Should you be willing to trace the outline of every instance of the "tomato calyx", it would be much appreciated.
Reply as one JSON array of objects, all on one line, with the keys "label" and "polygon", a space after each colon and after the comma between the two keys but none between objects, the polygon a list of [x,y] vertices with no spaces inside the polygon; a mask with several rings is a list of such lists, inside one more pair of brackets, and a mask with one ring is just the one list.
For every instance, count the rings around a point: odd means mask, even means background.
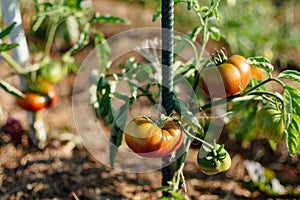
[{"label": "tomato calyx", "polygon": [[231,160],[230,156],[226,150],[225,151],[224,145],[222,145],[214,143],[212,146],[205,146],[205,144],[199,152],[198,151],[197,161],[200,168],[202,172],[208,175],[213,175],[222,172],[226,171],[230,168],[231,164]]},{"label": "tomato calyx", "polygon": [[226,49],[224,47],[220,50],[215,49],[215,53],[212,54],[212,59],[215,64],[216,65],[218,66],[226,62],[228,58],[227,55]]}]

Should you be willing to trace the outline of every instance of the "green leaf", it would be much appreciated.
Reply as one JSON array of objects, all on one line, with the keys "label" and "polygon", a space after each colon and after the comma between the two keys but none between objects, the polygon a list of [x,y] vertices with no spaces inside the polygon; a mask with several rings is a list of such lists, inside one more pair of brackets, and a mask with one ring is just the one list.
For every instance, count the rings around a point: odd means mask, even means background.
[{"label": "green leaf", "polygon": [[287,135],[286,141],[288,149],[289,152],[292,156],[296,154],[298,150],[300,141],[300,131],[299,133],[300,127],[300,93],[295,87],[291,86],[285,86],[285,90],[287,90],[290,94],[292,101],[292,113],[291,122],[286,131],[286,137]]},{"label": "green leaf", "polygon": [[154,22],[160,17],[161,13],[161,5],[159,5],[156,9],[154,13],[152,18],[152,22]]},{"label": "green leaf", "polygon": [[1,39],[8,35],[14,27],[16,24],[16,22],[13,22],[12,24],[7,27],[7,28],[0,32],[0,39]]},{"label": "green leaf", "polygon": [[99,79],[97,86],[97,101],[99,106],[95,111],[97,117],[99,117],[101,116],[106,124],[111,124],[113,121],[113,114],[111,102],[111,96],[110,98],[111,91],[109,83],[105,80],[103,76]]},{"label": "green leaf", "polygon": [[288,89],[286,89],[285,88],[283,96],[284,94],[283,101],[284,99],[283,115],[285,129],[287,129],[289,126],[290,125],[292,116],[293,110],[292,98],[290,93]]},{"label": "green leaf", "polygon": [[76,44],[71,47],[66,53],[66,54],[71,55],[72,55],[87,45],[88,45],[89,41],[89,32],[90,24],[86,24],[84,27],[83,31],[80,34]]},{"label": "green leaf", "polygon": [[94,41],[96,53],[99,65],[99,71],[100,73],[104,71],[107,67],[109,60],[109,55],[111,52],[111,50],[108,44],[105,40],[105,38],[103,34],[101,33],[95,33],[94,36],[95,40]]},{"label": "green leaf", "polygon": [[129,105],[130,105],[129,101],[130,100],[126,101],[124,105],[123,104],[117,112],[111,128],[110,141],[110,147],[109,145],[110,151],[110,165],[113,167],[118,151],[118,148],[121,144],[122,143],[123,133],[125,126],[128,113]]},{"label": "green leaf", "polygon": [[204,129],[203,128],[200,124],[198,118],[190,111],[188,109],[185,104],[174,95],[173,96],[173,105],[174,109],[182,118],[182,122],[183,126],[186,126],[191,129],[196,133],[199,134],[204,133]]},{"label": "green leaf", "polygon": [[11,44],[7,44],[4,43],[0,44],[0,52],[3,51],[7,51],[16,47],[20,45],[18,44],[14,44],[16,43]]},{"label": "green leaf", "polygon": [[100,16],[99,13],[95,13],[91,19],[91,22],[101,24],[109,24],[107,23],[114,24],[121,24],[126,25],[130,24],[130,22],[119,17],[108,15]]},{"label": "green leaf", "polygon": [[221,39],[221,33],[219,29],[217,27],[211,26],[211,28],[210,26],[208,30],[210,34],[210,35],[213,40],[218,41]]},{"label": "green leaf", "polygon": [[188,34],[190,38],[194,41],[196,41],[197,37],[201,31],[202,30],[202,26],[196,26],[192,31],[190,34]]},{"label": "green leaf", "polygon": [[300,83],[300,72],[299,72],[295,70],[287,70],[283,71],[279,74],[277,78],[281,78],[293,81]]},{"label": "green leaf", "polygon": [[15,96],[20,97],[24,97],[24,94],[19,90],[11,85],[5,81],[1,79],[0,80],[0,87],[6,91],[7,92]]},{"label": "green leaf", "polygon": [[185,199],[183,195],[177,192],[173,191],[169,192],[171,193],[171,196],[177,200],[184,200]]},{"label": "green leaf", "polygon": [[273,71],[274,69],[274,67],[267,58],[263,57],[251,57],[247,58],[247,63],[252,66],[255,67],[260,68],[269,73]]}]

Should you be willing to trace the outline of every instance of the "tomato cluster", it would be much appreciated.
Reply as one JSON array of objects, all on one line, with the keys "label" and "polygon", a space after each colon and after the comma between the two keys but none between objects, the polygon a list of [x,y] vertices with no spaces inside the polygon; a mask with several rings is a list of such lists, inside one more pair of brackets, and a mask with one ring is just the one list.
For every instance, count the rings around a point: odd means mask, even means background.
[{"label": "tomato cluster", "polygon": [[125,137],[126,142],[130,149],[141,156],[146,157],[163,157],[168,155],[177,150],[182,144],[184,135],[179,124],[176,120],[169,118],[165,120],[161,120],[160,122],[155,122],[150,118],[145,116],[141,116],[133,119],[126,127],[124,131]]},{"label": "tomato cluster", "polygon": [[275,108],[271,107],[265,107],[261,109],[256,113],[255,121],[256,123],[256,128],[258,132],[262,134],[269,139],[276,141],[284,141],[285,139],[285,130],[283,118],[281,112]]},{"label": "tomato cluster", "polygon": [[52,107],[56,103],[57,99],[57,93],[54,86],[46,81],[39,81],[32,85],[30,86],[23,91],[24,95],[23,99],[22,97],[18,97],[16,100],[17,104],[24,109],[28,111],[35,112],[36,112],[42,109]]},{"label": "tomato cluster", "polygon": [[251,70],[250,66],[246,61],[245,57],[238,55],[231,55],[228,59],[217,65],[212,67],[208,67],[204,69],[200,77],[199,82],[200,87],[208,97],[217,97],[221,98],[231,96],[235,94],[240,93],[243,89],[247,87],[251,77]]}]

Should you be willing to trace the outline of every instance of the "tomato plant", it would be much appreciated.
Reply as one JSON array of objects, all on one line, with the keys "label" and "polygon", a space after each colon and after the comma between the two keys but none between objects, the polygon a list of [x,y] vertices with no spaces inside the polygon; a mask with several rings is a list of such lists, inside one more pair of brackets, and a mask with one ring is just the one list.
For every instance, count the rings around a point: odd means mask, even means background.
[{"label": "tomato plant", "polygon": [[176,120],[168,118],[159,120],[155,122],[150,118],[145,116],[141,116],[133,119],[126,127],[124,131],[125,133],[125,139],[127,144],[133,151],[141,156],[148,157],[162,157],[170,154],[178,149],[182,145],[184,135],[181,129],[179,124]]},{"label": "tomato plant", "polygon": [[216,97],[227,97],[241,92],[245,88],[246,88],[250,80],[251,76],[251,71],[250,67],[245,58],[239,55],[231,55],[227,60],[219,62],[216,62],[217,66],[209,67],[204,69],[201,75],[199,84],[202,89],[207,96]]},{"label": "tomato plant", "polygon": [[284,141],[285,139],[285,130],[283,117],[281,111],[275,108],[271,107],[264,107],[258,111],[255,118],[256,126],[258,132],[262,134],[266,137],[271,140],[278,141]]}]

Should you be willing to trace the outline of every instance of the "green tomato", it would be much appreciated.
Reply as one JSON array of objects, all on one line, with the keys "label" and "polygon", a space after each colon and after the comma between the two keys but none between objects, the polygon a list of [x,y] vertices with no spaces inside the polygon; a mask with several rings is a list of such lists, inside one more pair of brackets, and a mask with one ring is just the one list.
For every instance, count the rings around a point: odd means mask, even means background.
[{"label": "green tomato", "polygon": [[227,151],[224,148],[224,147],[218,144],[215,144],[213,149],[207,150],[203,148],[198,152],[197,161],[198,164],[200,169],[204,174],[209,175],[214,175],[218,173],[226,171],[230,168],[231,164],[231,158]]},{"label": "green tomato", "polygon": [[285,139],[285,131],[284,123],[282,115],[280,111],[272,107],[264,107],[258,111],[255,118],[257,132],[262,134],[266,137],[271,140],[278,141],[284,141]]},{"label": "green tomato", "polygon": [[50,83],[54,84],[55,83],[59,82],[63,77],[64,76],[64,72],[62,67],[60,63],[55,61],[53,61],[53,62],[43,68],[42,75],[44,79]]}]

